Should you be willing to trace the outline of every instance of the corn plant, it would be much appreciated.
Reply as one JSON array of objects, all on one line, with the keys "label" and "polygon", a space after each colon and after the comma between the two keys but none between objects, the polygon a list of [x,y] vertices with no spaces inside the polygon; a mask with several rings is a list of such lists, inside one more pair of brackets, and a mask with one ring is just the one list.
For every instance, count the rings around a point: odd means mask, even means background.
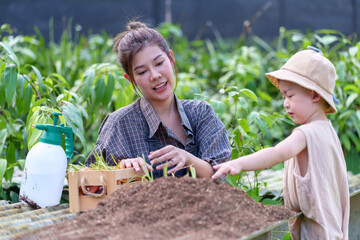
[{"label": "corn plant", "polygon": [[[265,78],[265,73],[278,69],[296,52],[312,45],[323,50],[324,54],[334,63],[337,73],[335,95],[342,102],[337,106],[338,114],[328,116],[339,135],[349,169],[355,173],[360,173],[359,155],[360,149],[360,106],[359,93],[360,45],[355,36],[348,37],[335,30],[321,30],[304,33],[300,31],[280,28],[278,37],[269,43],[254,35],[248,43],[239,38],[232,41],[224,40],[218,36],[216,40],[200,39],[189,41],[183,34],[179,25],[163,24],[158,29],[168,39],[175,56],[178,70],[176,94],[181,99],[203,99],[210,103],[227,128],[232,148],[232,158],[236,158],[275,144],[290,133],[294,125],[284,112],[280,92]],[[29,127],[33,124],[51,123],[51,111],[59,111],[64,114],[60,121],[73,128],[75,136],[74,141],[74,149],[77,163],[84,162],[97,138],[100,125],[106,114],[133,102],[136,97],[130,83],[123,77],[123,73],[116,61],[116,56],[112,51],[112,37],[105,33],[86,36],[80,34],[81,26],[77,24],[73,27],[70,20],[59,41],[55,40],[51,33],[48,43],[36,27],[33,36],[14,35],[10,26],[5,24],[0,27],[0,176],[6,183],[11,184],[14,167],[22,168],[27,152],[39,139],[41,133]],[[257,182],[255,173],[255,181],[249,186],[241,185],[241,179],[248,176],[229,177],[227,182],[245,189],[255,197],[259,193],[258,189],[265,184]],[[2,185],[0,192],[0,199],[16,199],[16,191]],[[52,20],[49,27],[53,31]]]}]

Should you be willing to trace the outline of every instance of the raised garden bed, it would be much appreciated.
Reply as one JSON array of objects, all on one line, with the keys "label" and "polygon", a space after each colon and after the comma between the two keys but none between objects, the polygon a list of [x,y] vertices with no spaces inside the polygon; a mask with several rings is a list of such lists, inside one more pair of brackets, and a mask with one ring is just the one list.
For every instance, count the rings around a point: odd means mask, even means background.
[{"label": "raised garden bed", "polygon": [[62,222],[33,232],[31,236],[16,238],[21,239],[35,238],[40,239],[51,239],[54,235],[58,239],[180,239],[239,239],[283,220],[289,219],[295,214],[282,206],[264,205],[254,202],[245,192],[224,183],[215,182],[208,179],[194,179],[189,177],[179,178],[168,177],[158,179],[153,182],[133,185],[123,185],[98,205],[95,209],[86,211],[74,219]]}]

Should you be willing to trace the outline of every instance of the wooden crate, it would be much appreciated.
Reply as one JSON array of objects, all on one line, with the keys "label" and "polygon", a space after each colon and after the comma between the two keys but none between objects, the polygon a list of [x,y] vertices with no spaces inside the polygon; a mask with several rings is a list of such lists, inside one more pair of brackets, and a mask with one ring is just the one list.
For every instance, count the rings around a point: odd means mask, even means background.
[{"label": "wooden crate", "polygon": [[[122,180],[126,179],[130,179],[134,177],[139,177],[139,173],[136,173],[132,167],[127,169],[111,170],[104,170],[102,171],[98,170],[82,171],[68,171],[69,195],[69,202],[70,212],[77,212],[84,211],[90,209],[95,208],[99,202],[105,199],[112,193],[120,187]],[[83,195],[81,193],[81,188],[82,182],[85,187],[88,186],[106,186],[104,189],[106,190],[104,195],[100,197],[99,196]]]}]

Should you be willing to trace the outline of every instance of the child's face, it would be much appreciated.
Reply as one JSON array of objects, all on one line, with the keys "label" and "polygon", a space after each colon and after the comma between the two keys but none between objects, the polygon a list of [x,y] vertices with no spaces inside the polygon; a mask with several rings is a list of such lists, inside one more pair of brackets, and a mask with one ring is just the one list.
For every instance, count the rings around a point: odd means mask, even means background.
[{"label": "child's face", "polygon": [[312,91],[302,87],[300,85],[287,81],[283,80],[279,80],[279,88],[282,95],[284,99],[284,107],[286,111],[296,124],[303,124],[309,122],[312,114],[312,108],[313,104],[312,95]]},{"label": "child's face", "polygon": [[167,100],[168,98],[173,96],[173,92],[175,80],[174,76],[173,67],[172,63],[166,53],[161,50],[158,46],[146,46],[140,51],[135,54],[133,60],[133,74],[135,83],[141,90],[144,96],[152,103]]}]

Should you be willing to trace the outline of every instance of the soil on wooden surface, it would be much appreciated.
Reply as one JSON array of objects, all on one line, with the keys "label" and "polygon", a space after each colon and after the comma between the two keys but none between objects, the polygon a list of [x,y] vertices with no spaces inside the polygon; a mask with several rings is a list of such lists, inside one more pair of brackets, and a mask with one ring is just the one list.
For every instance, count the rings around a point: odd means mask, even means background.
[{"label": "soil on wooden surface", "polygon": [[126,184],[111,195],[94,209],[83,213],[74,219],[65,221],[37,231],[30,236],[22,237],[17,239],[131,239],[175,239],[179,240],[192,239],[238,239],[281,220],[288,218],[295,214],[283,206],[265,205],[255,202],[244,192],[225,183],[216,182],[209,179],[195,179],[188,177],[178,178],[168,177],[157,179],[152,182],[140,184]]}]

